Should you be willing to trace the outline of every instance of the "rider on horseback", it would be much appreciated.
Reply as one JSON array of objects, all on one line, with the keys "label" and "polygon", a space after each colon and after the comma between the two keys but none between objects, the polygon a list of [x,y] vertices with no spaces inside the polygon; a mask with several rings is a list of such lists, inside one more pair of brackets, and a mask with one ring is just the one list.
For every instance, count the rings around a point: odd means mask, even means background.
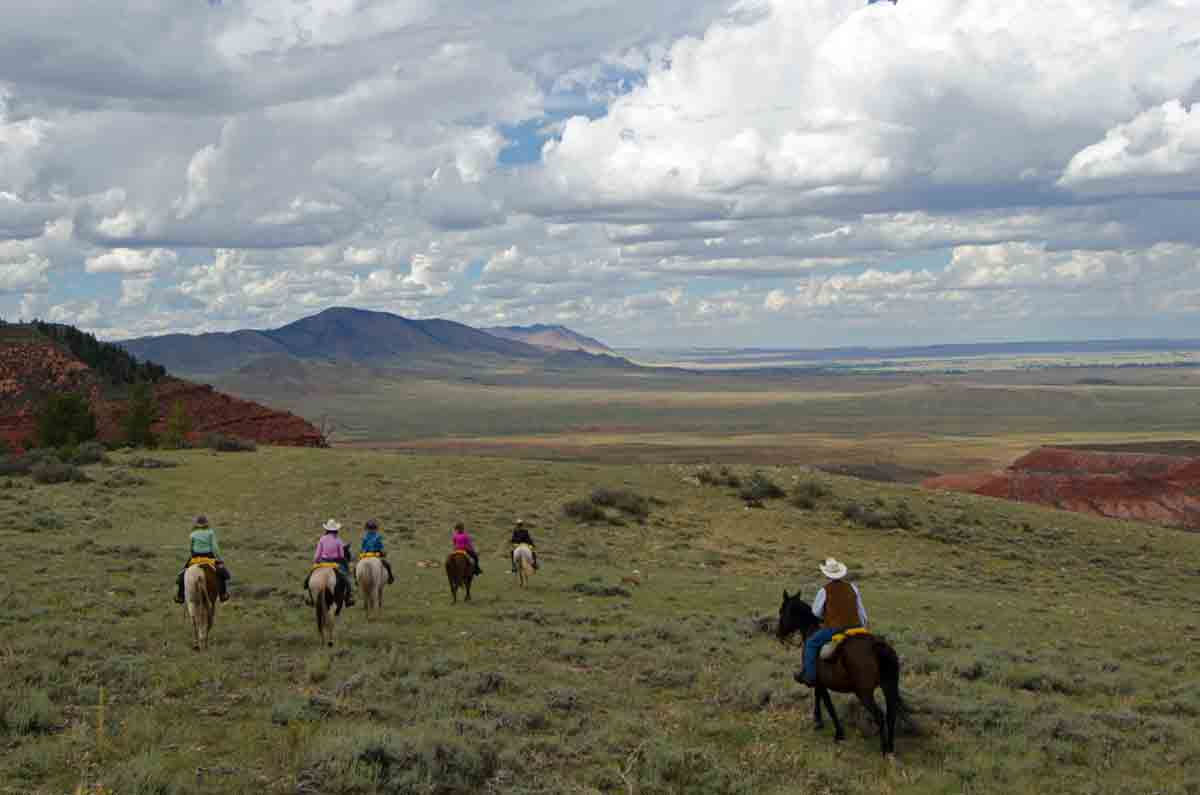
[{"label": "rider on horseback", "polygon": [[[510,540],[513,552],[519,544],[523,544],[528,545],[533,556],[533,566],[535,570],[539,568],[537,557],[536,547],[529,530],[525,527],[523,519],[518,519]],[[510,555],[512,562],[512,572],[515,573],[517,568],[515,559]]]},{"label": "rider on horseback", "polygon": [[455,526],[452,541],[455,551],[461,551],[470,556],[474,563],[474,575],[477,576],[482,573],[479,563],[479,559],[470,536],[466,531],[463,522],[458,522]]},{"label": "rider on horseback", "polygon": [[176,603],[184,603],[184,574],[195,558],[214,558],[219,585],[219,598],[223,602],[228,600],[227,583],[231,576],[222,559],[215,533],[209,526],[208,520],[203,514],[195,518],[191,535],[189,558],[177,577],[177,593],[175,599]]},{"label": "rider on horseback", "polygon": [[811,634],[805,641],[803,674],[805,683],[811,686],[816,686],[817,660],[822,646],[832,640],[833,636],[849,629],[867,626],[868,618],[857,586],[843,581],[847,573],[847,566],[830,557],[819,569],[830,580],[817,593],[811,608],[813,615],[822,619],[822,627]]},{"label": "rider on horseback", "polygon": [[361,543],[361,553],[372,554],[378,558],[388,573],[388,584],[394,584],[394,578],[391,566],[387,560],[382,537],[378,530],[378,523],[374,520],[369,520],[364,527],[366,531]]},{"label": "rider on horseback", "polygon": [[[324,533],[318,541],[314,555],[313,564],[336,563],[337,588],[345,597],[345,606],[349,607],[354,605],[352,589],[352,581],[349,574],[349,565],[351,557],[350,544],[342,541],[337,535],[342,525],[334,519],[330,519],[323,524]],[[305,578],[303,589],[306,595],[309,593],[309,581],[312,569]]]}]

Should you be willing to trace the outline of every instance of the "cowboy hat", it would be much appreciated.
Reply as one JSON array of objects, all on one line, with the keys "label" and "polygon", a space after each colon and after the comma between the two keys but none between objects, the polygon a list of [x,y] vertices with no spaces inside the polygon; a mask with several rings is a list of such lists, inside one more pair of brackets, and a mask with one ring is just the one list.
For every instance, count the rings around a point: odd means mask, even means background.
[{"label": "cowboy hat", "polygon": [[206,515],[198,515],[194,520],[193,526],[196,528],[208,528],[209,524]]},{"label": "cowboy hat", "polygon": [[379,525],[376,520],[372,519],[367,521],[365,525],[365,530],[378,530]]},{"label": "cowboy hat", "polygon": [[337,533],[341,529],[342,525],[334,519],[331,518],[323,524],[323,529],[327,532]]},{"label": "cowboy hat", "polygon": [[842,563],[833,558],[829,558],[819,567],[821,572],[830,579],[837,580],[845,577],[848,571],[847,567]]}]

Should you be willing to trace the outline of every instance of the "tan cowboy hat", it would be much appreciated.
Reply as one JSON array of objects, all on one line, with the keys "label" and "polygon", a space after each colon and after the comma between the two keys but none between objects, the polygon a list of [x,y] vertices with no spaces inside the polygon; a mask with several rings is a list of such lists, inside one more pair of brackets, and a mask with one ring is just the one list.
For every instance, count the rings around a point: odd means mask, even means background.
[{"label": "tan cowboy hat", "polygon": [[341,529],[342,525],[334,519],[331,518],[323,524],[323,529],[328,532],[337,533]]},{"label": "tan cowboy hat", "polygon": [[848,570],[846,566],[842,563],[833,558],[829,558],[819,567],[821,572],[827,577],[834,580],[839,580],[846,576]]}]

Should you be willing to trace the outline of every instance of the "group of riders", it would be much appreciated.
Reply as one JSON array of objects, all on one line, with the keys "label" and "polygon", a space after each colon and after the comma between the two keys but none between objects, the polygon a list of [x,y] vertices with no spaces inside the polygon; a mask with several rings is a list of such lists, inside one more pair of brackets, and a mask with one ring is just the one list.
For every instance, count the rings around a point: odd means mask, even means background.
[{"label": "group of riders", "polygon": [[[184,572],[195,562],[211,562],[216,571],[219,585],[219,599],[223,602],[229,600],[228,584],[231,574],[223,559],[215,532],[210,526],[206,516],[195,517],[189,543],[189,556],[177,579],[176,603],[184,603]],[[353,556],[352,545],[338,536],[343,526],[334,519],[329,519],[322,526],[323,533],[318,539],[313,558],[314,567],[324,564],[335,564],[338,594],[347,608],[354,605],[353,586],[350,569]],[[394,583],[394,576],[386,555],[383,538],[377,520],[370,520],[365,523],[363,537],[361,541],[360,556],[378,558],[387,571],[389,584]],[[450,538],[454,551],[466,553],[473,562],[475,577],[483,573],[473,541],[462,522],[457,522]],[[532,554],[534,569],[539,568],[535,543],[523,519],[518,519],[511,535],[510,542],[513,550],[522,545],[528,546]],[[312,572],[311,568],[304,580],[303,590],[307,599],[309,578]]]}]

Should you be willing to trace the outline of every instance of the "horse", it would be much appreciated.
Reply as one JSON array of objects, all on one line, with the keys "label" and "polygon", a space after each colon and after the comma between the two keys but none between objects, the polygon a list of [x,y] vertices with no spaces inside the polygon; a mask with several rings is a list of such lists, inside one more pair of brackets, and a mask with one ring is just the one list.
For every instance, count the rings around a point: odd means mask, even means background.
[{"label": "horse", "polygon": [[450,554],[446,560],[445,567],[452,593],[453,603],[457,603],[457,594],[460,587],[465,587],[465,601],[471,601],[471,584],[474,574],[474,563],[465,552],[457,551]]},{"label": "horse", "polygon": [[208,638],[213,625],[218,601],[219,589],[219,581],[215,566],[203,563],[192,563],[187,568],[184,575],[184,586],[186,610],[191,620],[193,631],[193,649],[198,650],[206,650],[208,646]]},{"label": "horse", "polygon": [[318,632],[324,642],[331,648],[334,644],[335,617],[340,614],[343,604],[343,595],[339,593],[336,569],[330,566],[321,566],[313,570],[309,579],[309,590],[314,605]]},{"label": "horse", "polygon": [[525,588],[527,585],[535,570],[533,564],[533,554],[531,548],[526,544],[518,544],[514,549],[512,553],[513,562],[518,575],[520,587]]},{"label": "horse", "polygon": [[[817,683],[814,694],[814,726],[817,731],[823,729],[822,702],[829,713],[835,725],[835,743],[844,740],[845,735],[829,691],[855,694],[879,725],[881,749],[884,756],[895,755],[895,729],[898,716],[907,710],[899,689],[900,661],[894,649],[883,637],[874,635],[858,635],[845,638],[832,661],[819,659],[817,665]],[[798,630],[805,639],[821,625],[821,620],[812,613],[811,606],[796,595],[789,596],[785,589],[779,615],[777,637],[782,642]],[[883,688],[887,715],[881,712],[874,695],[875,688]],[[795,677],[798,682],[803,682],[802,672],[796,672]]]},{"label": "horse", "polygon": [[355,577],[358,583],[363,599],[366,616],[370,620],[372,610],[380,610],[382,606],[382,593],[387,580],[382,562],[377,556],[361,557],[355,568]]}]

